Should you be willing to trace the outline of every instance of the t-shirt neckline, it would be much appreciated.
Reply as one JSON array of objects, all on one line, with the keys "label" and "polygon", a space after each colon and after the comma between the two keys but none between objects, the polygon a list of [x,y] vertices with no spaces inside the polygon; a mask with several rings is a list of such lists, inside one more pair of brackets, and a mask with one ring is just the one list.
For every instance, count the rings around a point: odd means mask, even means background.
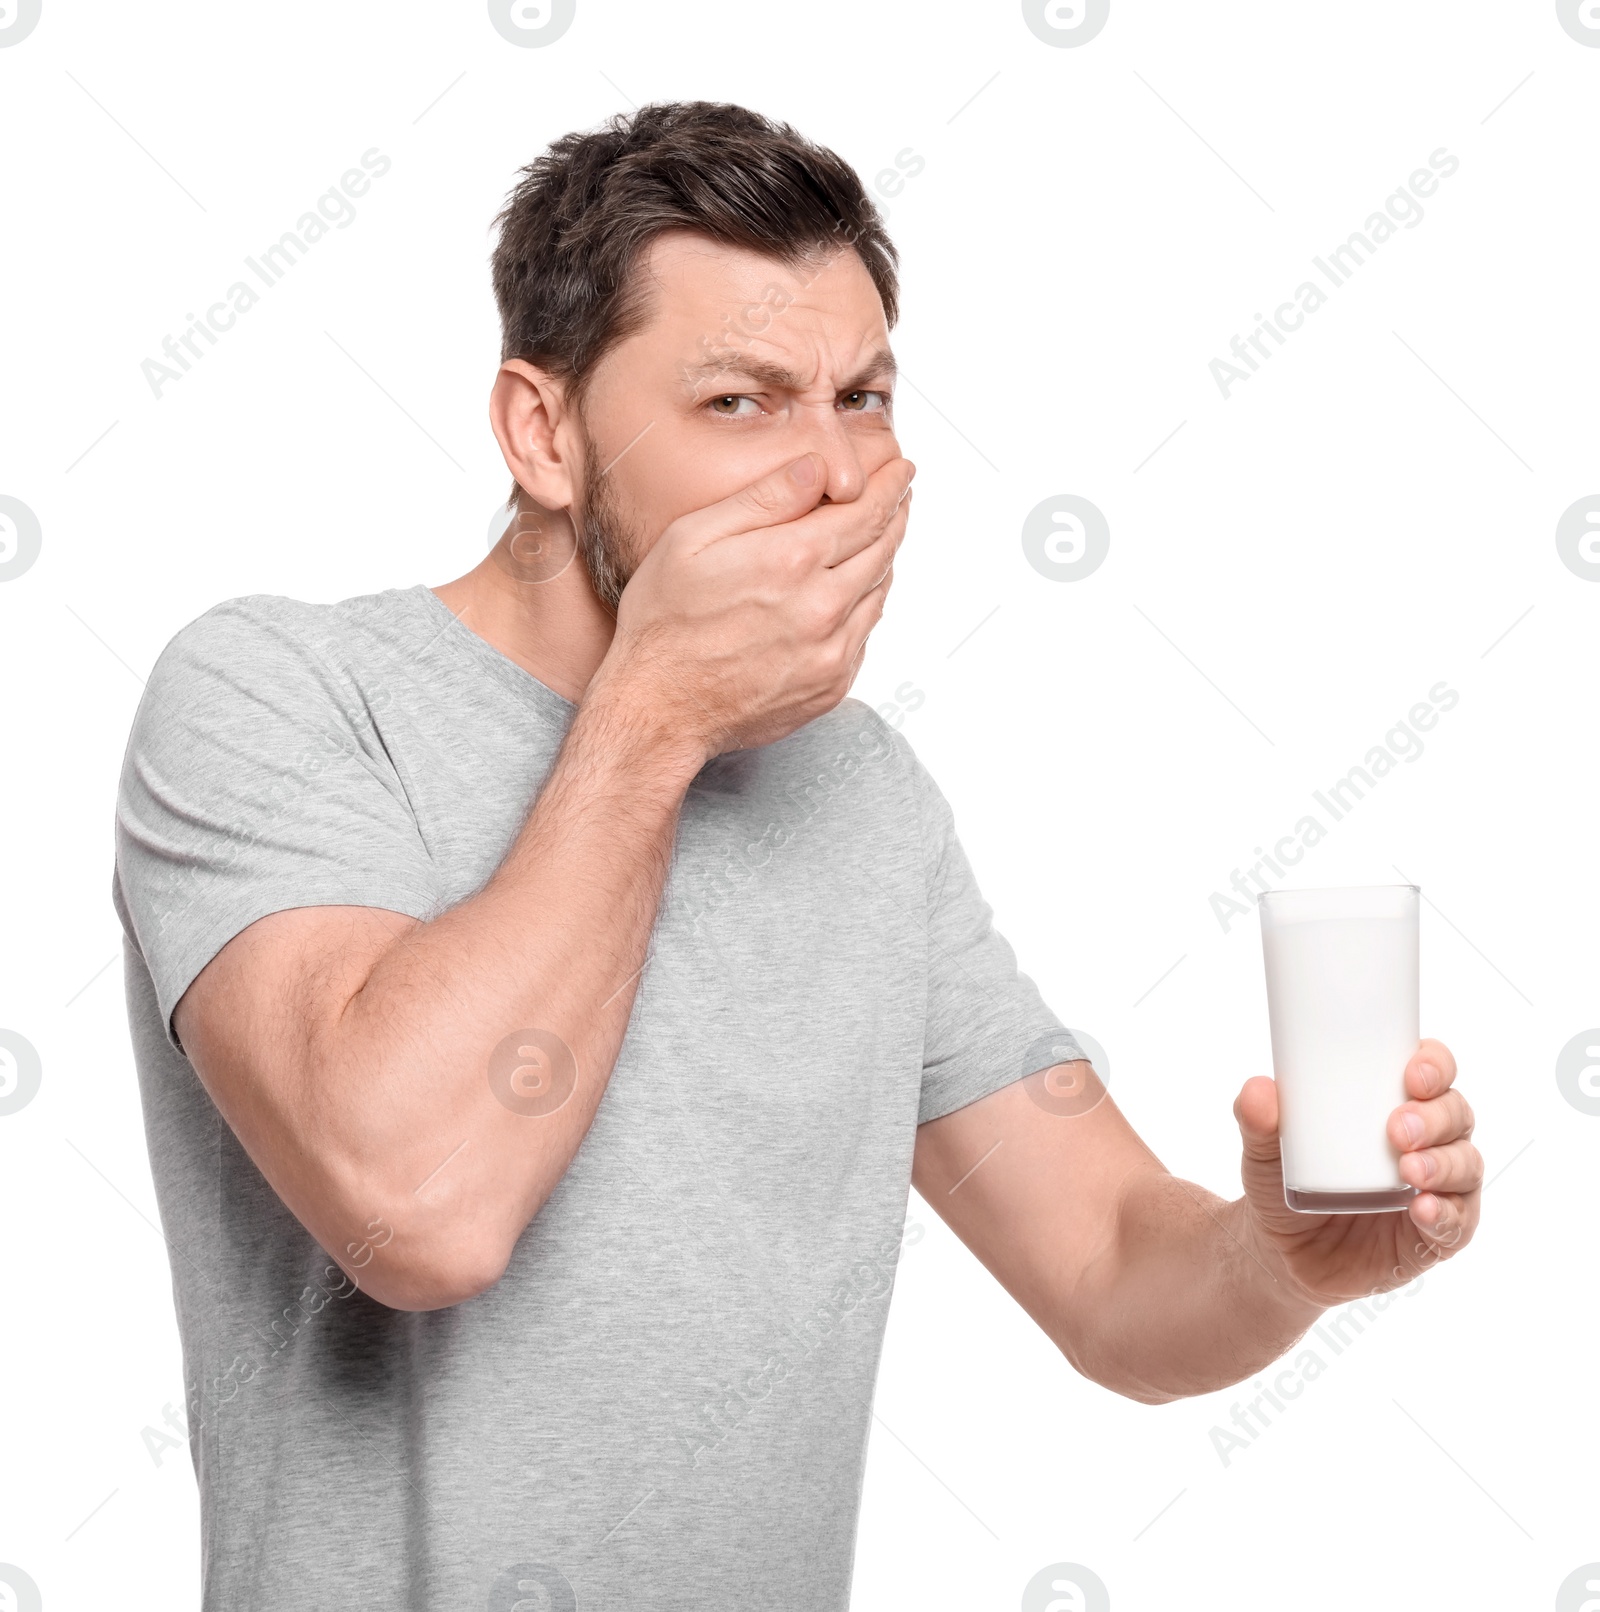
[{"label": "t-shirt neckline", "polygon": [[577,705],[564,697],[468,627],[428,585],[419,583],[408,590],[436,620],[443,619],[435,639],[449,639],[497,677],[502,684],[521,697],[532,696],[535,700],[550,704],[565,718],[569,719],[577,712]]}]

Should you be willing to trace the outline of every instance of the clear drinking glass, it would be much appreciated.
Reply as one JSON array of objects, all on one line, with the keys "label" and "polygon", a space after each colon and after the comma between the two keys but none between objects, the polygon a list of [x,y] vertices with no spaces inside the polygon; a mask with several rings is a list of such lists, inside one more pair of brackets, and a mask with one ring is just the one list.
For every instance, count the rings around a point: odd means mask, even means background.
[{"label": "clear drinking glass", "polygon": [[1419,888],[1413,884],[1332,889],[1270,891],[1259,897],[1274,1072],[1278,1093],[1285,1196],[1289,1209],[1312,1213],[1360,1213],[1400,1209],[1417,1194],[1398,1174],[1398,1152],[1387,1137],[1387,1119],[1406,1099],[1403,1070],[1419,1045]]}]

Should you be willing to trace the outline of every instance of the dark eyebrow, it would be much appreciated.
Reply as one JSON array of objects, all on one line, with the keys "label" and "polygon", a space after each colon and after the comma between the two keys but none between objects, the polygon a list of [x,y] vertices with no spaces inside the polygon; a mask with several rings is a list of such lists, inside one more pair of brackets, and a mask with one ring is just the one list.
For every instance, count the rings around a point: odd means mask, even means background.
[{"label": "dark eyebrow", "polygon": [[[713,358],[684,370],[684,379],[696,383],[695,391],[703,389],[698,383],[707,379],[738,376],[782,390],[799,391],[805,389],[802,378],[784,366],[751,356],[745,356],[729,361]],[[877,349],[859,370],[838,389],[842,394],[864,389],[869,381],[892,381],[897,373],[897,362],[889,349]]]}]

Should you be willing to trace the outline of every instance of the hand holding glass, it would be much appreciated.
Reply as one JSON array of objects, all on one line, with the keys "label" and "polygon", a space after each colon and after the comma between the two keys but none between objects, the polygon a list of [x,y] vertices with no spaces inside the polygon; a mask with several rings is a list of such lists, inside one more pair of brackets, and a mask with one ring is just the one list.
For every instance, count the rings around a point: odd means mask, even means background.
[{"label": "hand holding glass", "polygon": [[1277,890],[1259,898],[1286,1204],[1293,1210],[1318,1214],[1377,1212],[1403,1208],[1417,1193],[1399,1175],[1399,1154],[1386,1135],[1389,1115],[1406,1100],[1404,1069],[1419,1045],[1419,887],[1400,885],[1316,890]]}]

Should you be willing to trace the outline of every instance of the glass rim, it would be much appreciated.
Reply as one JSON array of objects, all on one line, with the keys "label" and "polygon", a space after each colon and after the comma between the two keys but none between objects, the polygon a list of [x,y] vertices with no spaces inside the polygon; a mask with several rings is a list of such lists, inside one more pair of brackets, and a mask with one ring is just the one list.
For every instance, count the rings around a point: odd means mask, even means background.
[{"label": "glass rim", "polygon": [[1273,897],[1286,896],[1354,894],[1364,892],[1409,890],[1420,895],[1420,885],[1402,882],[1389,884],[1316,887],[1283,887],[1258,893],[1256,898],[1259,906]]}]

